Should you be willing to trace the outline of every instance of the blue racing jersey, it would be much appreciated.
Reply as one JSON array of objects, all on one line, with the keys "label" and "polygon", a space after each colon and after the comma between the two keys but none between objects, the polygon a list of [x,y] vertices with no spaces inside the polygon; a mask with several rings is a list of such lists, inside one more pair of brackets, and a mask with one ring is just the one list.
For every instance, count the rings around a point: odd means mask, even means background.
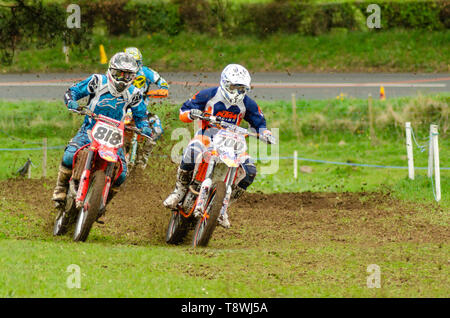
[{"label": "blue racing jersey", "polygon": [[[140,129],[149,126],[147,119],[147,109],[142,97],[141,91],[132,85],[118,96],[114,96],[109,90],[107,82],[107,76],[102,74],[93,74],[86,79],[70,87],[65,93],[64,100],[67,105],[70,100],[77,101],[85,97],[89,97],[87,107],[96,114],[103,115],[119,121],[124,117],[127,108],[131,108],[136,127]],[[92,129],[96,121],[86,115],[82,127],[86,130]]]},{"label": "blue racing jersey", "polygon": [[180,119],[185,122],[190,122],[188,114],[191,109],[198,109],[202,111],[218,117],[227,122],[232,124],[239,125],[243,119],[248,122],[250,126],[258,130],[266,128],[266,121],[263,113],[257,103],[246,95],[243,100],[236,104],[232,104],[227,100],[224,97],[219,87],[215,87],[202,90],[197,93],[183,104],[180,110]]}]

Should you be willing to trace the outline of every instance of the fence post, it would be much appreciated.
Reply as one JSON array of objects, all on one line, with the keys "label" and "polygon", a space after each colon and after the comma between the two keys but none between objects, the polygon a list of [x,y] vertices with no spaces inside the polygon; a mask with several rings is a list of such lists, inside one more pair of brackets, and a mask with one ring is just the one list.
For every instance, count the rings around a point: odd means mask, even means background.
[{"label": "fence post", "polygon": [[63,52],[65,56],[65,63],[69,63],[69,48],[64,42],[63,48]]},{"label": "fence post", "polygon": [[43,178],[46,178],[47,173],[47,138],[44,138],[43,141],[43,151],[42,168],[42,174]]},{"label": "fence post", "polygon": [[371,142],[373,144],[375,141],[375,136],[373,122],[373,117],[372,100],[372,96],[369,92],[368,99],[368,110],[369,126],[369,130]]},{"label": "fence post", "polygon": [[407,150],[408,166],[408,173],[409,179],[414,180],[414,163],[413,154],[411,128],[411,123],[406,121],[405,125],[406,131],[406,146]]},{"label": "fence post", "polygon": [[298,164],[297,159],[298,155],[297,151],[294,151],[294,159],[293,163],[294,169],[294,178],[296,181],[298,174]]},{"label": "fence post", "polygon": [[440,202],[441,198],[440,177],[440,167],[439,158],[438,137],[438,126],[436,125],[431,125],[432,149],[433,147],[434,168],[435,175],[436,201]]},{"label": "fence post", "polygon": [[292,99],[292,117],[293,127],[295,131],[298,140],[297,122],[296,109],[296,97],[295,93],[292,93],[291,97]]},{"label": "fence post", "polygon": [[432,177],[433,169],[433,139],[432,135],[433,125],[430,125],[429,138],[429,146],[428,167],[428,171],[427,175],[430,179]]}]

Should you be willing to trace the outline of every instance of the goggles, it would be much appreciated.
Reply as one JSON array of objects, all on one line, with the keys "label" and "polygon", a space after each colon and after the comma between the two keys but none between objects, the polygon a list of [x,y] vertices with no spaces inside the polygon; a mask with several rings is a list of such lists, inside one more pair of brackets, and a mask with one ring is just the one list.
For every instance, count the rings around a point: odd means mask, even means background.
[{"label": "goggles", "polygon": [[228,87],[229,90],[232,91],[236,91],[240,94],[244,94],[248,92],[249,90],[250,89],[246,86],[241,84],[230,84]]},{"label": "goggles", "polygon": [[115,69],[110,69],[110,73],[111,75],[116,81],[123,82],[127,83],[133,81],[135,77],[135,73],[133,72]]}]

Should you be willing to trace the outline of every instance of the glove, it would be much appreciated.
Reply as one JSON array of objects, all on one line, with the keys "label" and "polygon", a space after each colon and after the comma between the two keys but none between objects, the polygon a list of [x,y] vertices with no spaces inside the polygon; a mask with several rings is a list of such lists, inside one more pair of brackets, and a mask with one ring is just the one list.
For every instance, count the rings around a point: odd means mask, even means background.
[{"label": "glove", "polygon": [[152,136],[152,129],[149,127],[143,127],[141,131],[143,132],[141,133],[150,137]]},{"label": "glove", "polygon": [[192,120],[198,119],[198,118],[202,116],[203,112],[201,110],[197,109],[191,109],[189,114],[189,118]]},{"label": "glove", "polygon": [[147,92],[147,96],[155,98],[163,98],[168,97],[169,94],[168,89],[158,89],[156,90],[151,90]]},{"label": "glove", "polygon": [[270,130],[267,130],[267,129],[263,131],[261,135],[262,135],[262,139],[266,141],[267,143],[271,144],[275,144],[276,142],[276,141]]},{"label": "glove", "polygon": [[73,110],[77,110],[79,106],[77,102],[73,100],[70,100],[67,105],[68,109]]}]

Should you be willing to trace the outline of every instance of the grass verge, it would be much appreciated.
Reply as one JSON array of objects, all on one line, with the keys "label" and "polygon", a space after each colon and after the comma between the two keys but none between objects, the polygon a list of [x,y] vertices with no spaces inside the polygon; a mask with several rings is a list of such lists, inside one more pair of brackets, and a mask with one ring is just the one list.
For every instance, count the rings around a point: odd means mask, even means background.
[{"label": "grass verge", "polygon": [[[278,153],[281,160],[261,161],[258,167],[259,173],[250,191],[274,192],[325,191],[386,191],[404,199],[427,202],[434,202],[431,180],[426,177],[426,170],[416,170],[416,180],[408,180],[406,169],[389,169],[328,164],[298,160],[298,178],[294,180],[292,155],[296,149],[300,158],[350,163],[407,167],[404,131],[404,121],[411,121],[419,144],[426,145],[429,123],[438,123],[441,135],[439,141],[441,167],[450,167],[450,147],[448,135],[449,94],[436,95],[391,99],[385,102],[374,100],[374,130],[375,138],[371,141],[366,101],[357,99],[314,101],[299,101],[297,107],[297,120],[295,126],[292,121],[292,108],[288,102],[260,102],[270,127],[279,128],[280,138]],[[0,102],[3,110],[0,119],[0,142],[3,148],[29,148],[38,147],[43,138],[48,138],[48,146],[64,146],[81,125],[82,118],[71,114],[58,102]],[[30,158],[34,164],[31,175],[34,179],[42,176],[42,151],[37,150],[21,151],[0,151],[0,179],[10,177]],[[193,131],[193,127],[180,122],[177,117],[178,109],[176,105],[156,104],[152,107],[160,116],[165,127],[165,136],[155,150],[154,156],[170,156],[173,145],[184,140],[171,140],[170,136],[175,128],[185,127]],[[48,152],[47,175],[54,178],[64,149],[55,149]],[[449,188],[449,170],[441,170],[442,207],[450,207],[450,193],[444,189]],[[428,167],[428,154],[414,146],[415,167]],[[276,149],[264,148],[250,154],[255,158],[263,158],[277,154]]]},{"label": "grass verge", "polygon": [[217,38],[199,34],[185,33],[169,37],[162,34],[151,34],[137,38],[94,36],[89,50],[73,47],[70,54],[70,63],[66,63],[61,45],[50,49],[30,49],[17,52],[12,66],[2,68],[1,72],[104,72],[104,66],[100,64],[99,45],[103,44],[109,57],[129,46],[136,46],[142,51],[145,64],[163,73],[170,71],[218,71],[230,63],[241,63],[254,72],[267,71],[298,72],[450,72],[448,43],[450,42],[450,31],[434,32],[391,30],[380,32],[345,32],[343,31],[314,37],[297,35],[277,34],[261,39],[244,35],[238,38]]}]

